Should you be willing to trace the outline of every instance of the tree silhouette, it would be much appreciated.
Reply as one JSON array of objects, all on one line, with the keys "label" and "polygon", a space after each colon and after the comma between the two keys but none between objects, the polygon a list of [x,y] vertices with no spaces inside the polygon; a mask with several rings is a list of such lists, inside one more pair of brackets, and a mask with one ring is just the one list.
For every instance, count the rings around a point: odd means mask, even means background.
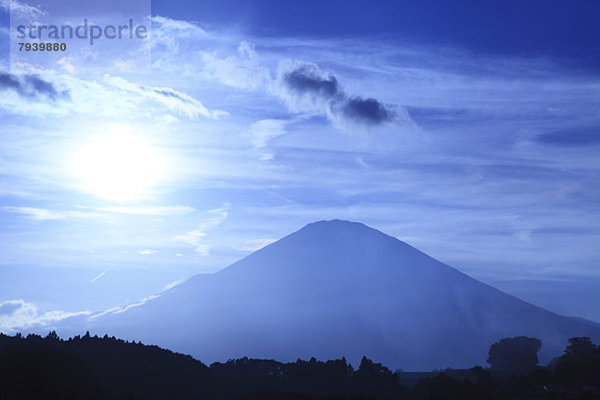
[{"label": "tree silhouette", "polygon": [[600,384],[600,348],[592,343],[589,337],[575,337],[570,339],[564,354],[555,361],[555,372],[560,382],[565,385],[573,387],[579,387],[587,385],[596,385]]},{"label": "tree silhouette", "polygon": [[592,343],[590,337],[573,337],[568,340],[569,343],[565,351],[566,354],[570,354],[579,356],[583,356],[591,354],[596,350],[596,346]]},{"label": "tree silhouette", "polygon": [[59,341],[60,339],[56,331],[52,331],[50,332],[49,332],[45,339],[51,341]]},{"label": "tree silhouette", "polygon": [[356,393],[366,396],[373,395],[380,398],[393,397],[398,397],[402,391],[398,383],[398,374],[393,372],[386,367],[379,363],[375,363],[371,360],[363,356],[361,363],[358,369],[355,373],[353,377]]},{"label": "tree silhouette", "polygon": [[285,363],[272,360],[244,358],[213,364],[209,367],[189,356],[150,346],[111,337],[86,334],[63,340],[53,331],[45,337],[36,334],[8,336],[0,333],[0,399],[35,400],[39,399],[142,400],[188,400],[196,399],[219,400],[419,400],[423,399],[474,400],[528,398],[550,398],[539,389],[549,385],[568,389],[575,399],[587,398],[583,387],[597,385],[600,381],[600,349],[586,337],[571,338],[564,354],[553,362],[554,369],[539,367],[528,373],[506,379],[511,374],[535,367],[541,342],[537,339],[525,337],[505,338],[491,346],[488,361],[494,368],[487,370],[478,366],[468,370],[448,370],[441,374],[424,376],[414,387],[401,386],[398,372],[394,373],[383,365],[364,357],[356,371],[344,358],[325,362],[314,359]]},{"label": "tree silhouette", "polygon": [[538,363],[537,353],[541,347],[542,343],[539,339],[522,336],[519,337],[505,338],[495,343],[490,347],[487,361],[493,369],[506,370],[521,373],[529,371],[535,368]]}]

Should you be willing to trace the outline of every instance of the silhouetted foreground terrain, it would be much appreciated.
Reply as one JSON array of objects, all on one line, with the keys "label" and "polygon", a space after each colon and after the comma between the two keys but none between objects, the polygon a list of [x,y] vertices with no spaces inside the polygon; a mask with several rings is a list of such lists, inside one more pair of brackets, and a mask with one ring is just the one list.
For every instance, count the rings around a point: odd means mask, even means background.
[{"label": "silhouetted foreground terrain", "polygon": [[64,341],[53,332],[44,338],[38,335],[20,336],[0,335],[0,399],[7,399],[274,399],[306,400],[311,399],[519,399],[600,399],[600,348],[591,343],[588,338],[572,338],[564,354],[546,367],[536,367],[539,339],[522,337],[502,339],[490,348],[489,358],[492,368],[475,367],[468,370],[447,370],[442,372],[420,373],[395,372],[364,357],[356,370],[343,359],[324,362],[314,360],[290,363],[244,358],[208,366],[190,357],[159,348],[107,337],[78,336]]}]

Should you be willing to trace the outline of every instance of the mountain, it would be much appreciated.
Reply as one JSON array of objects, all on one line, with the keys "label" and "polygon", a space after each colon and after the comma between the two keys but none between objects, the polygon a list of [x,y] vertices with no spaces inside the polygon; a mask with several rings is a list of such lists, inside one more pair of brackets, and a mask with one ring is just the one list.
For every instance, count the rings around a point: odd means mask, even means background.
[{"label": "mountain", "polygon": [[490,345],[502,338],[523,335],[542,339],[541,361],[546,362],[561,353],[569,337],[590,336],[597,342],[600,337],[600,327],[583,320],[560,316],[488,286],[434,259],[405,243],[360,223],[335,220],[313,223],[216,273],[196,275],[183,284],[140,306],[94,319],[90,328],[93,333],[113,335],[155,344],[192,355],[207,363],[246,356],[291,361],[301,358],[335,359],[345,357],[356,366],[363,355],[389,366],[406,370],[428,370],[447,367],[470,367],[476,364],[484,365]]}]

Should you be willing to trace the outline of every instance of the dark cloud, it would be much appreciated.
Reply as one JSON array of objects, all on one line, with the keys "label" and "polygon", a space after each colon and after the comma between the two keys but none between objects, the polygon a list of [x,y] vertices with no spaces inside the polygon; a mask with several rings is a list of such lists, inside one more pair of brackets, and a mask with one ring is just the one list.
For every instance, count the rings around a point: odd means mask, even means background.
[{"label": "dark cloud", "polygon": [[[181,100],[185,100],[182,96],[170,90],[164,89],[158,89],[152,88],[151,91],[158,94],[162,95],[162,96],[175,98]],[[148,88],[144,88],[144,90],[148,90]]]},{"label": "dark cloud", "polygon": [[334,76],[330,75],[326,78],[319,77],[319,71],[315,66],[307,65],[301,65],[296,69],[286,73],[283,80],[290,90],[294,91],[301,95],[306,94],[311,94],[326,99],[331,99],[343,95],[340,90],[337,80]]},{"label": "dark cloud", "polygon": [[371,98],[364,99],[357,97],[347,100],[343,109],[344,115],[351,119],[353,119],[373,124],[377,124],[392,120],[394,117],[394,113],[387,109],[385,106],[375,99]]},{"label": "dark cloud", "polygon": [[6,73],[0,71],[0,89],[13,89],[18,90],[20,89],[21,83],[13,75]]},{"label": "dark cloud", "polygon": [[600,127],[593,126],[595,127],[583,127],[557,131],[537,136],[535,140],[539,143],[549,145],[569,147],[583,146],[600,145]]},{"label": "dark cloud", "polygon": [[166,88],[165,88],[142,87],[143,90],[155,93],[168,98],[172,98],[186,103],[190,103],[190,97],[183,94],[177,92],[172,89]]},{"label": "dark cloud", "polygon": [[324,109],[330,120],[339,125],[355,124],[368,125],[376,125],[396,120],[397,115],[396,110],[390,108],[374,98],[364,98],[357,96],[349,96],[342,89],[336,77],[330,74],[325,74],[316,66],[312,64],[296,64],[292,68],[280,73],[281,90],[280,94],[295,108]]},{"label": "dark cloud", "polygon": [[0,90],[15,90],[20,96],[28,98],[46,98],[55,101],[61,99],[66,100],[70,100],[70,93],[68,90],[60,91],[51,83],[34,74],[25,75],[20,78],[13,74],[0,71]]}]

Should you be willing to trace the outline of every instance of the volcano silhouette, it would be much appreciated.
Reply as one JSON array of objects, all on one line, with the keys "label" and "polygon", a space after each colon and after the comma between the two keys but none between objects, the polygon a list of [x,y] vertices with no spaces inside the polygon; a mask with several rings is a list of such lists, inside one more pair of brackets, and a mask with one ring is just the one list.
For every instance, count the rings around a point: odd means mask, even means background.
[{"label": "volcano silhouette", "polygon": [[600,339],[600,327],[593,322],[558,315],[509,295],[476,280],[430,257],[402,241],[359,223],[335,220],[313,223],[290,235],[257,251],[217,273],[196,275],[181,285],[142,305],[117,314],[108,314],[93,320],[92,331],[143,341],[190,354],[205,362],[221,361],[245,356],[291,361],[313,357],[324,360],[344,357],[356,365],[363,355],[389,366],[406,370],[429,370],[436,368],[484,365],[490,345],[501,338],[524,335],[542,339],[541,362],[561,353],[570,337],[589,336],[596,340]]}]

